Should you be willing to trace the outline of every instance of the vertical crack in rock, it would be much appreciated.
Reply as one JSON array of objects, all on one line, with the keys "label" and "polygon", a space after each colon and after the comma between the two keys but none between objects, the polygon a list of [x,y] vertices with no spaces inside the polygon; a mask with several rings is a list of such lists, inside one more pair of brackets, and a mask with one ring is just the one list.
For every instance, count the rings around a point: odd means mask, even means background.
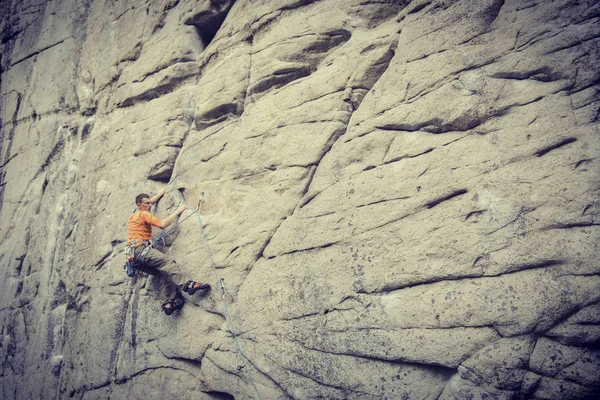
[{"label": "vertical crack in rock", "polygon": [[[136,342],[135,330],[137,326],[137,321],[133,316],[137,317],[137,296],[134,296],[135,284],[135,280],[129,280],[127,284],[127,295],[122,298],[121,305],[118,315],[118,321],[115,325],[115,335],[114,333],[115,342],[112,347],[109,360],[110,370],[110,382],[116,382],[118,379],[118,371],[120,355],[122,349],[128,349],[131,347],[135,357],[136,351],[135,340]],[[125,328],[127,320],[127,315],[131,305],[132,297],[136,297],[136,301],[133,302],[132,321],[132,343],[127,343],[123,341],[125,334]]]},{"label": "vertical crack in rock", "polygon": [[388,46],[387,51],[381,56],[368,68],[362,77],[352,77],[345,90],[353,93],[344,100],[349,102],[352,107],[344,121],[345,126],[343,130],[336,131],[330,138],[326,147],[316,164],[316,165],[305,188],[304,194],[297,205],[296,209],[302,208],[306,205],[320,193],[318,192],[310,193],[310,186],[314,177],[317,173],[321,162],[331,150],[334,146],[336,142],[346,134],[352,123],[352,116],[359,110],[365,95],[356,96],[353,92],[357,90],[364,90],[368,92],[375,86],[388,69],[396,53],[398,32],[396,35],[396,40]]},{"label": "vertical crack in rock", "polygon": [[[0,152],[7,142],[4,154],[0,154],[0,214],[1,216],[3,203],[6,181],[5,183],[6,175],[5,167],[17,154],[11,155],[12,149],[14,142],[14,137],[19,124],[17,120],[21,105],[22,94],[16,91],[16,103],[14,112],[10,119],[11,127],[6,138],[4,134],[5,130],[5,123],[4,118],[0,118],[1,129],[0,134]],[[5,108],[4,101],[0,102],[0,109],[4,112]]]}]

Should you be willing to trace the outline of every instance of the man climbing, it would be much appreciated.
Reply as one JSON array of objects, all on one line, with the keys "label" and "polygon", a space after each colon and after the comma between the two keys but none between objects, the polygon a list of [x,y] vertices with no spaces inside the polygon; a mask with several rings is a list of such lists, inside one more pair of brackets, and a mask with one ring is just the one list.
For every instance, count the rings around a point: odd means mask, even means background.
[{"label": "man climbing", "polygon": [[210,289],[210,284],[189,280],[184,283],[174,259],[153,248],[150,241],[152,232],[152,226],[164,229],[174,222],[180,214],[188,208],[184,205],[180,206],[176,211],[163,220],[153,216],[151,212],[151,207],[158,202],[166,192],[164,188],[152,198],[147,194],[143,193],[136,197],[137,210],[129,217],[128,226],[128,250],[133,259],[133,267],[138,270],[156,276],[160,282],[161,290],[166,291],[168,300],[162,305],[163,311],[168,315],[181,308],[185,302],[180,289],[192,296],[198,290]]}]

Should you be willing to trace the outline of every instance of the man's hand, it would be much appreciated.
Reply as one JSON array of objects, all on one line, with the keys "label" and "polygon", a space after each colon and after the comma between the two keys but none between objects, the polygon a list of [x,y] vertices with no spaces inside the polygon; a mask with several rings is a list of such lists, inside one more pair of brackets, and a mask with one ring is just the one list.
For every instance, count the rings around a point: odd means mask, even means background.
[{"label": "man's hand", "polygon": [[163,222],[163,224],[162,225],[158,225],[159,228],[164,229],[167,227],[176,220],[177,217],[187,209],[187,205],[180,205],[178,209],[161,222]]},{"label": "man's hand", "polygon": [[162,188],[157,194],[150,199],[150,202],[154,205],[163,197],[166,192],[166,188]]}]

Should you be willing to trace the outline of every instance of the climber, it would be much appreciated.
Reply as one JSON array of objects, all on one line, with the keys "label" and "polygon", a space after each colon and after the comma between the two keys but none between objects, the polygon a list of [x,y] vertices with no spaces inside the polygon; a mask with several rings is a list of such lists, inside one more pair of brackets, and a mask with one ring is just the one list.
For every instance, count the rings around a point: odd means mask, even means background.
[{"label": "climber", "polygon": [[162,304],[162,309],[167,315],[171,315],[174,311],[181,308],[185,302],[180,289],[192,296],[198,290],[210,289],[210,284],[189,280],[184,283],[174,259],[153,248],[151,240],[152,226],[164,229],[174,222],[187,208],[184,204],[164,220],[154,217],[151,213],[151,207],[158,202],[166,192],[164,187],[159,193],[152,197],[144,193],[136,197],[137,210],[129,217],[128,226],[128,242],[127,249],[133,268],[155,276],[159,279],[161,290],[166,291],[168,300]]}]

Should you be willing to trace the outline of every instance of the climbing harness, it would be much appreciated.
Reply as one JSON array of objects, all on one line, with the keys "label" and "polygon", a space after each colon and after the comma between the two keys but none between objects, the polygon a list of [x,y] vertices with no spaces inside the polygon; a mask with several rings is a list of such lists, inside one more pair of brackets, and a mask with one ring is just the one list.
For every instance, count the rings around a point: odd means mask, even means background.
[{"label": "climbing harness", "polygon": [[[136,260],[143,263],[148,252],[152,245],[152,241],[140,240],[139,239],[131,242],[125,247],[125,253],[127,260],[122,269],[126,272],[129,277],[135,277],[135,270],[134,265]],[[144,246],[143,250],[140,253],[136,258],[135,253],[135,249],[139,246]]]},{"label": "climbing harness", "polygon": [[200,226],[203,239],[210,258],[212,268],[220,289],[227,322],[236,346],[236,348],[242,362],[242,365],[237,367],[237,371],[244,369],[249,380],[253,386],[259,400],[263,400],[259,392],[252,375],[247,365],[246,360],[236,334],[233,324],[225,299],[224,279],[219,277],[216,266],[203,225],[200,212],[199,213],[200,204],[203,199],[204,194],[202,191],[196,212],[198,216],[198,221]]}]

